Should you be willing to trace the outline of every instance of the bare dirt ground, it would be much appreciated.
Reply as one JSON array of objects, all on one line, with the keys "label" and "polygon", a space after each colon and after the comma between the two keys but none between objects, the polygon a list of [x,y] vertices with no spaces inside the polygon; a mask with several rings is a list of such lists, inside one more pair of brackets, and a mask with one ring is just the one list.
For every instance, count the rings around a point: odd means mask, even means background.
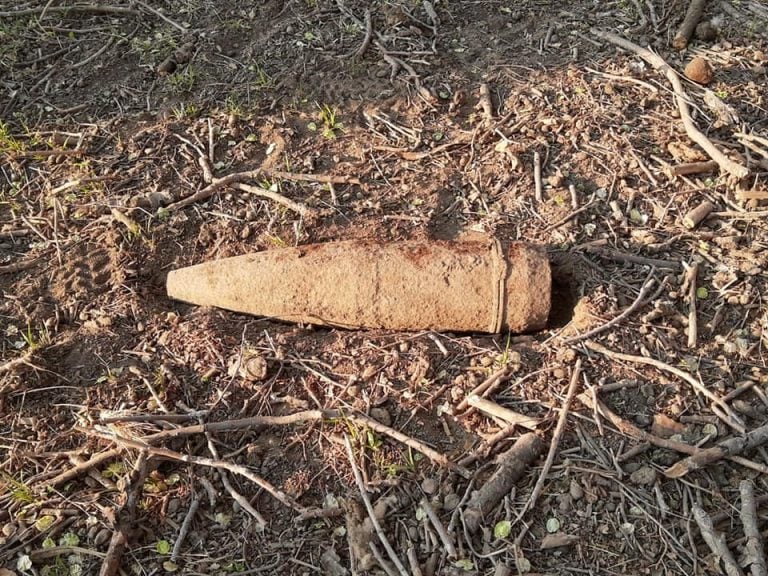
[{"label": "bare dirt ground", "polygon": [[[0,1],[0,562],[8,574],[539,574],[760,574],[758,533],[766,528],[768,377],[765,360],[768,240],[763,203],[768,197],[768,7],[758,0],[709,1],[699,32],[683,52],[670,46],[689,4],[680,0],[556,1],[274,0],[164,0],[100,5]],[[555,281],[549,329],[525,336],[339,330],[289,324],[173,302],[165,295],[165,275],[173,268],[249,252],[335,240],[461,239],[478,234],[542,244],[550,254]],[[668,76],[600,31],[652,48],[677,73],[697,55],[709,61],[714,75],[708,86],[682,81],[693,124],[747,176],[710,164],[679,175],[680,166],[710,161],[710,155],[690,139]],[[492,414],[465,405],[472,390],[492,402]],[[215,179],[247,170],[246,191]],[[482,507],[472,492],[508,482]],[[709,550],[706,540],[719,533],[733,556]],[[528,428],[512,426],[500,407],[528,416]],[[704,203],[704,220],[684,225],[688,212]],[[375,529],[361,498],[370,499],[382,531]]]}]

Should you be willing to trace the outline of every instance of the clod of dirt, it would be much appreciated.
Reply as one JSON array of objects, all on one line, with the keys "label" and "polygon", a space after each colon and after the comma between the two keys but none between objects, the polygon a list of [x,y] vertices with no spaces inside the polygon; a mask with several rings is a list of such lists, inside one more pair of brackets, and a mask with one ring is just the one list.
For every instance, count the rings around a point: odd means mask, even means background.
[{"label": "clod of dirt", "polygon": [[718,32],[717,28],[709,21],[705,21],[698,24],[695,30],[695,37],[702,41],[709,42],[714,40],[717,38]]},{"label": "clod of dirt", "polygon": [[165,60],[157,67],[156,72],[159,76],[167,76],[174,73],[177,67],[177,63],[173,59],[169,58]]},{"label": "clod of dirt", "polygon": [[693,81],[703,85],[707,85],[712,82],[714,76],[714,72],[709,62],[704,58],[697,56],[691,60],[684,70],[684,73],[686,77]]},{"label": "clod of dirt", "polygon": [[657,473],[656,470],[648,466],[644,466],[634,471],[630,476],[630,481],[638,485],[650,485],[654,483],[657,477]]},{"label": "clod of dirt", "polygon": [[242,353],[242,358],[239,354],[230,358],[228,369],[228,375],[231,377],[238,376],[248,382],[255,382],[264,380],[267,376],[268,366],[266,361],[263,356],[253,351],[248,350]]},{"label": "clod of dirt", "polygon": [[181,47],[174,51],[173,55],[167,58],[157,67],[156,72],[159,76],[166,76],[174,73],[178,67],[185,64],[190,61],[194,53],[195,47],[195,43],[188,42],[181,46]]}]

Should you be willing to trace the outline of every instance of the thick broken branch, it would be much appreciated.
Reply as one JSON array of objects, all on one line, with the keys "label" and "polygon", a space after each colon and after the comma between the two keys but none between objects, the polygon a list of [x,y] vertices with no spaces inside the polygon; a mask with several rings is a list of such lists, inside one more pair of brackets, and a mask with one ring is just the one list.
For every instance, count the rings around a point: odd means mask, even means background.
[{"label": "thick broken branch", "polygon": [[768,441],[768,424],[750,431],[747,435],[733,437],[725,440],[710,448],[701,450],[697,453],[678,462],[665,471],[665,475],[670,478],[679,478],[690,472],[704,467],[712,463],[727,457],[737,455],[762,445]]},{"label": "thick broken branch", "polygon": [[514,484],[525,472],[528,468],[539,456],[543,447],[543,443],[537,434],[529,432],[519,438],[511,448],[497,458],[497,468],[491,476],[478,490],[474,492],[469,502],[464,516],[466,524],[471,533],[478,529],[483,518],[493,510],[509,492]]},{"label": "thick broken branch", "polygon": [[678,31],[672,41],[672,46],[677,50],[682,50],[686,48],[701,17],[706,4],[706,0],[691,0],[684,19]]}]

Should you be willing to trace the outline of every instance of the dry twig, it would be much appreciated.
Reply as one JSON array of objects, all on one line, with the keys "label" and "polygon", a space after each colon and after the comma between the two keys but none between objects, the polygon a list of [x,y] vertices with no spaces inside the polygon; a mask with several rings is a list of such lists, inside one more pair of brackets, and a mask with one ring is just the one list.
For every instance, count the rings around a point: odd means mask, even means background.
[{"label": "dry twig", "polygon": [[752,480],[746,479],[741,481],[740,485],[741,503],[741,511],[740,516],[744,529],[746,540],[745,548],[746,554],[746,560],[750,567],[752,576],[768,576],[768,570],[766,563],[765,550],[762,537],[758,527],[757,508],[754,493],[754,485]]},{"label": "dry twig", "polygon": [[715,530],[711,519],[707,513],[699,506],[694,504],[692,509],[694,518],[701,532],[702,536],[710,549],[717,558],[722,561],[725,572],[728,576],[743,576],[741,569],[726,544],[724,533]]},{"label": "dry twig", "polygon": [[646,303],[645,298],[655,282],[653,275],[656,269],[652,269],[642,286],[640,291],[634,302],[620,314],[608,322],[588,331],[586,333],[567,338],[563,340],[562,344],[569,344],[593,337],[615,326],[628,317]]},{"label": "dry twig", "polygon": [[345,433],[344,438],[346,451],[358,489],[372,524],[391,561],[395,564],[401,576],[408,576],[408,573],[392,547],[377,517],[369,498],[360,472],[355,461],[354,453],[348,436]]},{"label": "dry twig", "polygon": [[755,429],[744,435],[730,438],[723,441],[711,448],[703,449],[692,455],[676,463],[665,471],[665,475],[670,478],[679,478],[692,471],[699,469],[719,460],[751,450],[768,442],[768,424]]},{"label": "dry twig", "polygon": [[[518,514],[515,520],[515,523],[519,522],[525,515],[527,511],[534,507],[543,489],[547,477],[556,457],[560,440],[565,430],[565,426],[570,408],[571,403],[575,395],[578,384],[581,377],[582,358],[578,358],[574,366],[565,399],[550,443],[550,447],[545,461],[533,490],[525,505]],[[521,530],[515,541],[515,546],[519,546],[527,530]]]},{"label": "dry twig", "polygon": [[630,355],[612,351],[597,343],[592,341],[586,341],[585,346],[589,349],[615,360],[622,360],[640,364],[648,365],[675,375],[691,385],[695,390],[703,395],[707,398],[716,406],[722,410],[724,414],[721,418],[727,424],[736,430],[741,433],[745,432],[744,424],[740,417],[719,397],[711,391],[695,377],[688,373],[678,368],[672,366],[659,360],[642,356]]},{"label": "dry twig", "polygon": [[173,547],[170,560],[175,563],[176,563],[180,555],[183,543],[191,527],[192,520],[193,520],[199,506],[200,500],[197,494],[194,494],[191,502],[179,531]]},{"label": "dry twig", "polygon": [[168,449],[154,447],[139,441],[124,437],[111,432],[83,429],[86,434],[110,440],[119,443],[125,447],[145,450],[151,455],[172,460],[229,471],[244,477],[266,491],[272,496],[286,506],[301,513],[305,512],[305,508],[301,506],[292,498],[261,477],[254,473],[246,467],[225,461],[185,454]]},{"label": "dry twig", "polygon": [[688,337],[687,344],[689,348],[696,348],[698,340],[698,324],[696,307],[697,291],[698,263],[694,262],[691,266],[686,266],[686,282],[688,285],[688,302],[689,306],[688,325]]},{"label": "dry twig", "polygon": [[513,446],[497,458],[497,468],[486,482],[477,490],[473,492],[464,514],[465,523],[470,532],[474,532],[478,529],[483,518],[490,513],[509,492],[515,483],[538,457],[543,447],[543,442],[536,433],[530,432],[520,437]]},{"label": "dry twig", "polygon": [[751,172],[748,168],[726,156],[695,126],[691,117],[687,97],[679,76],[662,58],[648,49],[643,48],[613,33],[592,29],[593,34],[637,55],[647,62],[657,70],[665,74],[673,89],[680,116],[688,136],[706,152],[720,167],[724,171],[740,179],[745,178]]},{"label": "dry twig", "polygon": [[135,526],[136,518],[136,508],[142,492],[143,483],[147,473],[147,452],[142,449],[131,472],[124,504],[117,513],[118,523],[110,541],[108,549],[100,569],[99,576],[113,576],[118,573],[122,557]]}]

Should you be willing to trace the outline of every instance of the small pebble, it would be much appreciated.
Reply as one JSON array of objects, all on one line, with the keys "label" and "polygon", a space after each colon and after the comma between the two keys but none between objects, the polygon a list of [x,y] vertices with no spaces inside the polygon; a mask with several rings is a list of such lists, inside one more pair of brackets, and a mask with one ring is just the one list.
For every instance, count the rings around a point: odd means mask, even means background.
[{"label": "small pebble", "polygon": [[444,501],[443,508],[447,511],[452,511],[456,509],[460,502],[460,497],[455,493],[450,493],[445,496]]},{"label": "small pebble", "polygon": [[656,470],[648,466],[642,466],[630,475],[630,481],[638,485],[649,485],[654,483],[657,477],[657,473]]},{"label": "small pebble", "polygon": [[100,546],[106,543],[110,540],[112,535],[112,531],[106,528],[103,528],[96,534],[93,541],[95,546]]},{"label": "small pebble", "polygon": [[167,513],[170,515],[174,514],[179,510],[180,506],[180,501],[178,498],[174,498],[169,501]]},{"label": "small pebble", "polygon": [[370,416],[374,419],[383,424],[387,426],[391,425],[391,417],[389,413],[386,409],[380,408],[372,408],[370,411]]},{"label": "small pebble", "polygon": [[571,480],[569,488],[569,492],[572,499],[576,501],[581,499],[585,493],[579,483],[575,480]]},{"label": "small pebble", "polygon": [[557,368],[553,370],[553,377],[559,379],[563,379],[566,377],[566,373],[564,369],[560,368]]},{"label": "small pebble", "polygon": [[425,478],[422,482],[421,487],[425,494],[431,495],[435,493],[438,487],[437,481],[432,478]]}]

